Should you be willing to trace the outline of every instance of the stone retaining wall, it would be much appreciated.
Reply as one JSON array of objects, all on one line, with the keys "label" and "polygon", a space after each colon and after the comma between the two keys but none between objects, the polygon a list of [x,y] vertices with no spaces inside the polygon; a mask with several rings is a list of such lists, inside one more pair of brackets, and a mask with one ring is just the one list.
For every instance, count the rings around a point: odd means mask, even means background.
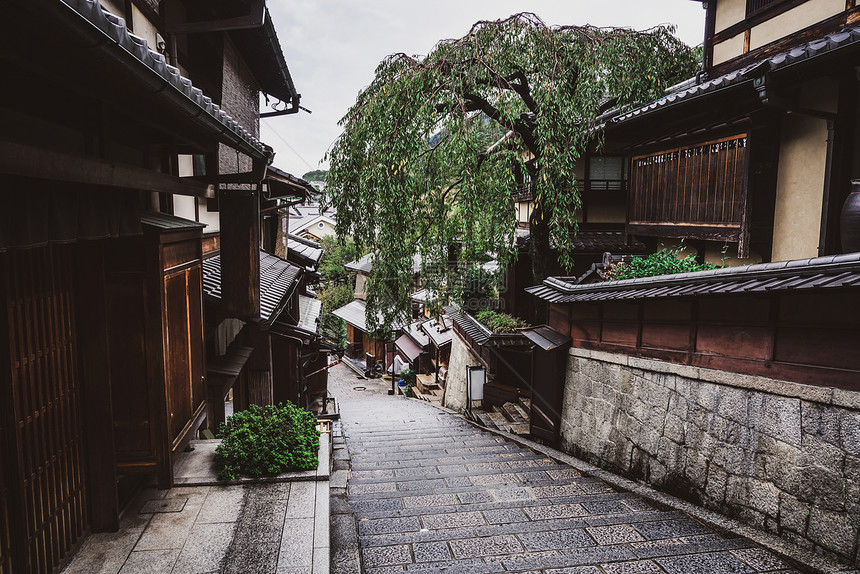
[{"label": "stone retaining wall", "polygon": [[562,448],[583,459],[648,482],[657,487],[776,534],[802,546],[860,566],[860,393],[805,385],[581,349],[571,349],[565,386],[561,428]]},{"label": "stone retaining wall", "polygon": [[459,335],[455,331],[452,340],[452,347],[449,361],[447,378],[445,384],[444,407],[461,412],[466,410],[467,395],[466,366],[482,366],[481,362]]}]

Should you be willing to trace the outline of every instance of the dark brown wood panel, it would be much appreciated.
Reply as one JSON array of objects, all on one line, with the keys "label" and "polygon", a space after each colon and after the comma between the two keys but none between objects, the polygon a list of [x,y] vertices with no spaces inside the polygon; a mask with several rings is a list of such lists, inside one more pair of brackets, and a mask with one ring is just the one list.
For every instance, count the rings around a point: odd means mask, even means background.
[{"label": "dark brown wood panel", "polygon": [[[812,290],[801,293],[751,293],[740,295],[701,295],[691,300],[685,298],[595,303],[570,303],[571,335],[574,347],[612,352],[741,373],[764,376],[807,384],[830,386],[860,391],[860,291],[853,288]],[[596,306],[599,319],[593,319]]]},{"label": "dark brown wood panel", "polygon": [[757,323],[767,323],[769,314],[769,306],[765,297],[734,296],[720,296],[716,297],[703,298],[699,299],[698,315],[699,321],[722,323],[730,322]]},{"label": "dark brown wood panel", "polygon": [[565,334],[569,333],[570,328],[568,314],[568,308],[561,305],[550,305],[548,319],[548,324],[552,329]]},{"label": "dark brown wood panel", "polygon": [[195,262],[200,260],[200,244],[190,241],[185,241],[181,242],[173,243],[164,246],[163,252],[163,263],[166,270],[175,267]]},{"label": "dark brown wood panel", "polygon": [[5,299],[11,368],[11,409],[13,420],[4,426],[7,433],[16,433],[12,440],[19,455],[16,481],[21,491],[15,495],[23,522],[14,526],[19,543],[19,558],[24,572],[49,573],[58,567],[74,548],[88,528],[86,477],[77,358],[78,346],[75,323],[75,293],[72,267],[74,259],[73,246],[63,245],[12,252],[7,255],[8,285]]},{"label": "dark brown wood panel", "polygon": [[199,264],[186,270],[187,303],[188,311],[189,347],[191,386],[191,394],[192,410],[197,413],[205,401],[206,392],[205,385],[205,358],[203,312],[202,268]]},{"label": "dark brown wood panel", "polygon": [[852,329],[837,329],[827,326],[811,327],[783,326],[777,329],[774,360],[782,362],[813,365],[860,371],[860,327],[856,326]]},{"label": "dark brown wood panel", "polygon": [[107,277],[107,314],[111,363],[111,374],[114,444],[118,462],[146,462],[155,463],[157,455],[155,430],[153,420],[150,396],[151,390],[150,375],[146,367],[145,286],[139,276],[130,274],[114,274]]},{"label": "dark brown wood panel", "polygon": [[[14,571],[12,567],[12,546],[11,529],[12,521],[9,514],[9,502],[10,493],[7,480],[5,475],[14,465],[5,445],[9,437],[4,425],[4,418],[0,412],[0,574],[12,574]],[[5,382],[1,377],[0,381]]]},{"label": "dark brown wood panel", "polygon": [[572,339],[579,341],[592,341],[596,342],[600,340],[601,324],[599,320],[579,320],[573,319],[571,324],[570,333]]},{"label": "dark brown wood panel", "polygon": [[166,377],[168,393],[168,409],[170,437],[174,442],[181,436],[193,413],[191,378],[192,374],[187,291],[188,287],[186,273],[182,273],[165,278],[165,313],[166,347],[169,351],[166,366]]},{"label": "dark brown wood panel", "polygon": [[645,323],[642,325],[641,346],[646,348],[650,347],[660,349],[683,350],[688,350],[690,342],[689,333],[689,323]]},{"label": "dark brown wood panel", "polygon": [[700,324],[697,329],[696,342],[696,351],[701,353],[718,354],[743,358],[748,358],[764,360],[769,358],[767,342],[769,331],[768,327],[745,325],[741,324],[729,325]]}]

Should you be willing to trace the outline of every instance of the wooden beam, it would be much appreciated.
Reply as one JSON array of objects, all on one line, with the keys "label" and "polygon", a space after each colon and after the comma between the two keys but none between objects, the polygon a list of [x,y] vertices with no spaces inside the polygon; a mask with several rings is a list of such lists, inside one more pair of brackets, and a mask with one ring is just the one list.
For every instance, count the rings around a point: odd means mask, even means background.
[{"label": "wooden beam", "polygon": [[197,197],[214,197],[214,185],[175,176],[139,167],[86,156],[77,155],[13,142],[0,140],[0,174],[11,175],[91,185],[104,186]]},{"label": "wooden beam", "polygon": [[651,223],[630,222],[627,227],[627,233],[633,235],[640,235],[662,237],[686,238],[704,240],[740,241],[741,229],[740,225],[727,225],[707,224],[703,225],[693,224]]}]

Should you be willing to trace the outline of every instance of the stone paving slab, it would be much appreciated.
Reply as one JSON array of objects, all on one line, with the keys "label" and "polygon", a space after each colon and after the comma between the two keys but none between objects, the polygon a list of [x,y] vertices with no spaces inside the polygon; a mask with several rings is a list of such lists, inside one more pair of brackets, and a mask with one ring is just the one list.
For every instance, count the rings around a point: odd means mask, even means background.
[{"label": "stone paving slab", "polygon": [[[330,570],[330,521],[329,486],[331,442],[328,434],[321,436],[320,465],[310,481],[285,482],[283,475],[276,480],[225,485],[220,484],[191,486],[184,484],[168,490],[143,489],[126,510],[118,532],[94,534],[88,537],[77,554],[65,568],[62,574],[133,574],[142,573],[195,574],[210,573],[229,574],[266,573],[299,574],[327,574]],[[188,473],[200,467],[193,465],[184,467]]]},{"label": "stone paving slab", "polygon": [[572,466],[562,453],[548,455],[551,449],[539,448],[479,429],[457,415],[423,402],[385,394],[384,387],[355,391],[355,377],[336,368],[331,371],[329,387],[341,405],[343,435],[350,455],[351,472],[348,478],[346,503],[356,515],[364,571],[368,574],[458,572],[473,574],[504,572],[555,574],[691,574],[803,572],[803,568],[745,538],[709,525],[680,510],[646,499],[618,481],[606,481],[606,473],[588,465]]}]

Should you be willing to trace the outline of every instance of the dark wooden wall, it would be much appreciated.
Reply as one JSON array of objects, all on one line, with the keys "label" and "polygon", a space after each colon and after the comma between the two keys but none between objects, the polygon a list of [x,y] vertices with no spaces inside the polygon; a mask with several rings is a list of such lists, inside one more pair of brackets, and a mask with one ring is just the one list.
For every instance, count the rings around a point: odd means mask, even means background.
[{"label": "dark wooden wall", "polygon": [[570,334],[574,347],[608,351],[704,367],[816,385],[831,386],[860,391],[860,293],[857,289],[831,290],[734,295],[716,295],[691,298],[571,303],[567,305],[551,305],[548,322],[554,329]]},{"label": "dark wooden wall", "polygon": [[67,557],[88,529],[86,471],[81,412],[81,387],[77,364],[78,344],[75,315],[74,248],[68,244],[10,252],[0,255],[0,316],[3,333],[0,337],[0,365],[4,371],[0,377],[0,432],[4,441],[0,449],[3,477],[0,481],[0,572],[10,572],[10,558],[22,572],[49,573]]}]

